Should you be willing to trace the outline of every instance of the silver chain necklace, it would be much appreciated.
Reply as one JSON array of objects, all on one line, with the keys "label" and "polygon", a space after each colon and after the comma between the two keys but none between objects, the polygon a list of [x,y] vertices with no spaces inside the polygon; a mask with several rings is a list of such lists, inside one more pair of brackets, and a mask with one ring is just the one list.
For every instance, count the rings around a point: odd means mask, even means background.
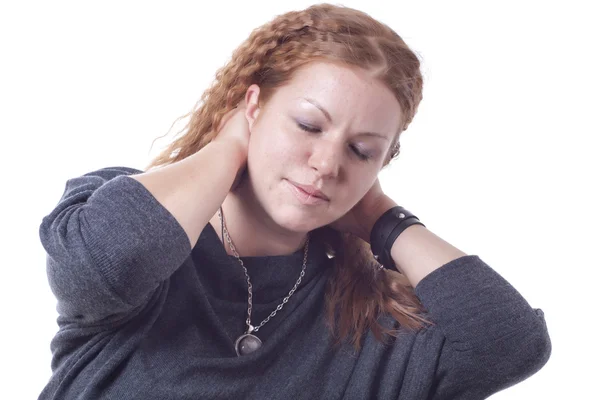
[{"label": "silver chain necklace", "polygon": [[251,326],[252,298],[252,285],[249,277],[248,272],[234,246],[225,225],[221,206],[218,213],[221,224],[222,231],[229,245],[232,252],[243,268],[248,287],[248,316],[246,320],[247,329],[246,333],[238,337],[235,343],[235,349],[238,356],[247,355],[259,349],[262,345],[262,341],[256,336],[251,333],[256,332],[282,309],[296,290],[305,274],[307,260],[309,239],[308,234],[304,248],[304,253],[303,266],[300,275],[295,284],[288,294],[270,315],[260,323],[258,327]]}]

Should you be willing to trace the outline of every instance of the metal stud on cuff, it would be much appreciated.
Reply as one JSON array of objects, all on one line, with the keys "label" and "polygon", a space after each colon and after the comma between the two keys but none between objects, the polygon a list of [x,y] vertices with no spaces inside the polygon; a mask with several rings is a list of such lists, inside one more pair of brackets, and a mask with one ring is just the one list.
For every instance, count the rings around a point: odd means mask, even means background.
[{"label": "metal stud on cuff", "polygon": [[370,236],[371,247],[375,260],[384,268],[396,270],[396,268],[390,254],[391,247],[396,238],[400,235],[403,230],[414,224],[419,224],[424,226],[414,214],[400,206],[396,206],[387,211],[377,220],[372,229]]}]

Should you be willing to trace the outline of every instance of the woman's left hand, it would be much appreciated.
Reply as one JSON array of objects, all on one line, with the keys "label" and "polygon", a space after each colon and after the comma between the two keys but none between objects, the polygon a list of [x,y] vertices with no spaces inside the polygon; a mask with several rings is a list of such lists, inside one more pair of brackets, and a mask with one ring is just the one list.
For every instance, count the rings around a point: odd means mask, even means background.
[{"label": "woman's left hand", "polygon": [[391,198],[384,194],[378,179],[377,178],[372,186],[358,203],[344,215],[329,225],[331,227],[341,232],[348,232],[356,236],[369,243],[371,230],[374,224],[377,220],[384,212],[397,205]]}]

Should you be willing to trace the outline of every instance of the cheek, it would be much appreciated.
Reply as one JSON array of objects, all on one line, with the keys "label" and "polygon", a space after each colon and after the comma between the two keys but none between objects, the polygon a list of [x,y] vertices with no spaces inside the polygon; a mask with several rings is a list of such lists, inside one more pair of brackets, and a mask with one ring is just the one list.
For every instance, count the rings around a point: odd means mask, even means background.
[{"label": "cheek", "polygon": [[290,174],[299,173],[293,170],[302,162],[306,142],[303,142],[299,136],[282,128],[275,128],[269,129],[263,124],[260,128],[253,131],[249,145],[248,162],[248,167],[251,173],[255,176],[260,176],[270,181],[269,177],[274,179],[281,178],[290,178]]},{"label": "cheek", "polygon": [[262,158],[259,162],[272,168],[279,171],[289,165],[293,165],[301,160],[306,142],[301,140],[301,135],[295,135],[294,132],[289,132],[282,128],[276,128],[269,130],[261,130],[254,143],[251,142],[250,151],[254,158]]},{"label": "cheek", "polygon": [[352,208],[354,205],[360,201],[373,185],[377,177],[377,174],[368,173],[364,171],[358,169],[354,172],[354,176],[347,188],[348,192],[347,197],[348,207]]}]

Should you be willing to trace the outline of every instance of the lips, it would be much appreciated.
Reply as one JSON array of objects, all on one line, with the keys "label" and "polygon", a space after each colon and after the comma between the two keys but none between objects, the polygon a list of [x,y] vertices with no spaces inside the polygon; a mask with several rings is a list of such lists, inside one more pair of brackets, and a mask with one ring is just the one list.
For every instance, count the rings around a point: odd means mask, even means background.
[{"label": "lips", "polygon": [[296,182],[290,180],[289,182],[300,190],[308,195],[309,195],[323,199],[328,201],[329,199],[326,195],[315,187],[311,185],[303,185]]}]

